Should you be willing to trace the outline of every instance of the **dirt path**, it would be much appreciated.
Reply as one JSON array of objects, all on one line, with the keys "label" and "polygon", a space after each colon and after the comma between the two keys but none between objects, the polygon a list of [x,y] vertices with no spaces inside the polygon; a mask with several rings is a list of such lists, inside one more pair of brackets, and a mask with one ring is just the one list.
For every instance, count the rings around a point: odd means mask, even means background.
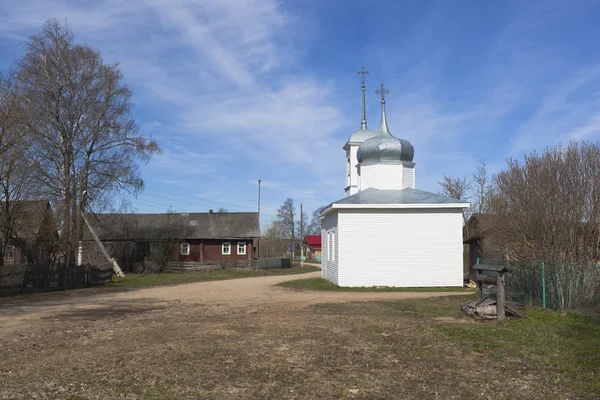
[{"label": "dirt path", "polygon": [[159,287],[123,292],[105,293],[92,296],[57,297],[53,299],[31,302],[26,298],[12,299],[0,305],[0,333],[4,333],[8,330],[25,327],[29,324],[34,324],[47,315],[63,312],[74,312],[87,309],[114,307],[128,303],[160,305],[175,302],[182,302],[219,307],[239,307],[281,303],[296,303],[301,307],[311,304],[328,302],[363,301],[389,299],[409,299],[435,297],[457,294],[464,295],[464,293],[442,292],[389,292],[385,293],[359,292],[342,292],[298,291],[275,286],[279,283],[290,280],[319,277],[321,272],[317,271],[309,274],[262,277],[185,284]]}]

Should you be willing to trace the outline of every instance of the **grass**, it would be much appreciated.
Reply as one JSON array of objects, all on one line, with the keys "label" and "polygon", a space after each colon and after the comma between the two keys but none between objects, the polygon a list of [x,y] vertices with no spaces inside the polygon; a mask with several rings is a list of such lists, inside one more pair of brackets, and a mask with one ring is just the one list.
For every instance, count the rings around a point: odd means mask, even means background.
[{"label": "grass", "polygon": [[289,275],[306,273],[321,270],[317,267],[308,265],[302,267],[298,265],[294,265],[290,268],[274,269],[226,269],[203,272],[160,273],[148,274],[128,274],[125,278],[113,277],[113,282],[107,284],[103,287],[111,289],[137,289],[157,286],[174,285],[190,283],[212,281],[235,279],[253,277],[270,276]]},{"label": "grass", "polygon": [[300,290],[332,291],[345,292],[459,292],[472,293],[473,290],[460,287],[386,287],[382,286],[364,287],[341,287],[321,278],[309,278],[307,279],[303,279],[287,281],[279,284],[279,286]]},{"label": "grass", "polygon": [[462,347],[467,345],[474,352],[484,354],[489,358],[501,363],[516,359],[527,360],[529,369],[554,375],[555,384],[570,386],[577,393],[582,396],[593,394],[600,397],[600,325],[597,321],[575,312],[561,313],[554,311],[533,308],[527,310],[528,319],[514,319],[501,324],[445,325],[437,327],[447,339]]}]

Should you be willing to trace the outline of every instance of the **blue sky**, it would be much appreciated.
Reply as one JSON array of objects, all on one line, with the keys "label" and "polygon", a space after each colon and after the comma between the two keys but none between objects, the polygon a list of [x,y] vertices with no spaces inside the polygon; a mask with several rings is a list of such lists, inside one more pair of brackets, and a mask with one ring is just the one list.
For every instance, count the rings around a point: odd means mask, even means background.
[{"label": "blue sky", "polygon": [[597,140],[600,136],[600,51],[598,47],[600,1],[389,1],[161,0],[36,1],[0,2],[0,70],[5,71],[24,52],[23,42],[49,18],[67,21],[78,40],[100,50],[106,62],[119,62],[127,84],[134,90],[134,115],[141,129],[155,138],[165,151],[142,169],[147,189],[132,203],[139,212],[163,212],[170,206],[185,213],[224,207],[231,211],[253,211],[257,202],[257,179],[262,179],[263,225],[271,221],[284,198],[291,197],[308,211],[344,196],[345,155],[342,147],[352,132],[360,126],[360,82],[356,73],[363,64],[370,72],[367,84],[368,127],[378,128],[380,110],[375,88],[383,80],[391,91],[388,101],[388,124],[393,134],[414,143],[417,189],[436,191],[442,174],[464,175],[474,171],[477,157],[487,157],[493,173],[502,169],[507,158],[573,139]]}]

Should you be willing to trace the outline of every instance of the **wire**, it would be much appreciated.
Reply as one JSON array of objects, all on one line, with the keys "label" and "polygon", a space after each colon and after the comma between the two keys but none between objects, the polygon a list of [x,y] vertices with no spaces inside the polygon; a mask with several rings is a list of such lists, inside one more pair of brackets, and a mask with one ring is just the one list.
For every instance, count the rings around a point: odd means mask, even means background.
[{"label": "wire", "polygon": [[[212,200],[196,195],[194,195],[198,198],[206,202],[221,204],[233,206],[246,208],[257,209],[257,205],[243,205],[232,203],[220,201]],[[175,196],[182,197],[187,197],[186,195],[169,192],[168,194]],[[151,188],[145,188],[155,192],[164,193],[164,190],[159,190]],[[263,209],[277,211],[279,210],[275,208],[265,207],[261,207],[261,211]],[[151,194],[145,194],[148,195],[168,200],[172,200],[171,199]],[[188,204],[197,205],[197,204],[188,203]]]}]

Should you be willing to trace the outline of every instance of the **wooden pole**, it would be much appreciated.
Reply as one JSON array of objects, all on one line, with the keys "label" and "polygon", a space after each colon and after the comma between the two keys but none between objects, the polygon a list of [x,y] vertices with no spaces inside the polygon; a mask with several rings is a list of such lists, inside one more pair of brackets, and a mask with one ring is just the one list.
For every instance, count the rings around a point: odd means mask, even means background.
[{"label": "wooden pole", "polygon": [[[483,284],[481,280],[476,279],[476,298],[477,300],[481,300],[483,296],[483,292],[482,287]],[[476,273],[475,277],[477,277],[477,275],[479,275],[480,270],[478,269],[476,269]]]},{"label": "wooden pole", "polygon": [[303,237],[303,206],[301,203],[300,208],[300,227],[301,255],[301,267],[303,267],[304,256]]},{"label": "wooden pole", "polygon": [[105,257],[112,266],[114,271],[117,276],[121,277],[125,277],[125,274],[124,274],[116,260],[110,256],[106,249],[97,235],[95,231],[90,224],[83,212],[80,213],[84,221]]},{"label": "wooden pole", "polygon": [[259,237],[257,241],[257,251],[256,258],[260,260],[260,241],[262,236],[260,226],[260,217],[261,197],[261,181],[259,178],[258,183],[258,215],[259,233]]},{"label": "wooden pole", "polygon": [[499,273],[497,280],[497,321],[505,321],[505,296],[504,277],[504,273]]}]

